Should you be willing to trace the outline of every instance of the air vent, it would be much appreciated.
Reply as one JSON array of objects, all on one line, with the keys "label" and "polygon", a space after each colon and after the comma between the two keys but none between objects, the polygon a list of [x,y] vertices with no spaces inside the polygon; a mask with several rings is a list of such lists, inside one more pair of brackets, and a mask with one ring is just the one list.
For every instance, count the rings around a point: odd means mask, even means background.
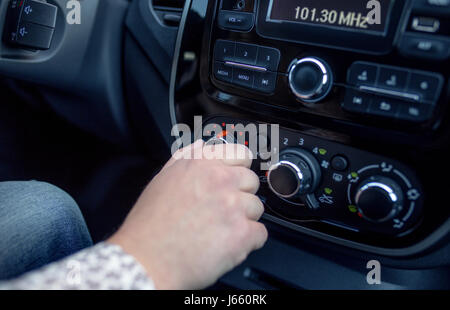
[{"label": "air vent", "polygon": [[153,0],[152,2],[153,8],[155,12],[159,18],[161,22],[167,26],[177,27],[181,20],[182,11],[186,0]]}]

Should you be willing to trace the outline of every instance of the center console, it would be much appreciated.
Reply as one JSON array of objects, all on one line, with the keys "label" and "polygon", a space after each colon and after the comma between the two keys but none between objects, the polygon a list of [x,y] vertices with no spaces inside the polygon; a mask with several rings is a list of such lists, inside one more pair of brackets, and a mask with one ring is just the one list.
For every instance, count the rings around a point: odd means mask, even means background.
[{"label": "center console", "polygon": [[[226,143],[247,135],[244,129],[252,126],[270,131],[272,125],[280,129],[276,140],[264,139],[264,145],[277,147],[278,160],[274,162],[258,156],[252,167],[262,180],[259,195],[267,207],[264,219],[284,228],[288,234],[306,234],[363,250],[391,255],[410,254],[430,246],[429,238],[439,239],[448,232],[450,209],[445,199],[447,185],[439,177],[449,175],[450,134],[448,105],[450,101],[449,69],[450,45],[450,2],[433,0],[403,1],[394,0],[364,1],[299,0],[295,1],[269,0],[221,0],[215,1],[193,1],[184,13],[172,75],[172,121],[192,125],[194,115],[203,115],[204,127],[216,125],[226,136],[230,136],[230,126],[243,125],[244,130],[233,132]],[[206,134],[205,140],[218,137]],[[270,169],[260,169],[262,162]],[[248,145],[250,137],[241,141]]]}]

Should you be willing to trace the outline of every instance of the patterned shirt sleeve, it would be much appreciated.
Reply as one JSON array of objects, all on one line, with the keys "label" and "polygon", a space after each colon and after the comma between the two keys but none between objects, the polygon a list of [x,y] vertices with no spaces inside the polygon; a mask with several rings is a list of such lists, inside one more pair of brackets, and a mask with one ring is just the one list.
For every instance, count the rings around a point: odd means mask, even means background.
[{"label": "patterned shirt sleeve", "polygon": [[0,282],[0,290],[14,289],[23,290],[33,290],[37,289],[54,290],[151,290],[155,289],[153,281],[148,276],[144,268],[137,262],[135,258],[123,251],[120,246],[104,242],[102,242],[93,247],[81,251],[60,261],[51,264],[35,271],[30,272],[16,279],[4,282]]}]

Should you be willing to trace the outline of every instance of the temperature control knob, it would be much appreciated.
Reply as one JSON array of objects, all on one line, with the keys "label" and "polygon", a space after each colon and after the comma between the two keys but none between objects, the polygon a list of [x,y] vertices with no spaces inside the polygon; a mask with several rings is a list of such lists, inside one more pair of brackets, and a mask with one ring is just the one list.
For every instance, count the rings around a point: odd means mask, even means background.
[{"label": "temperature control knob", "polygon": [[307,103],[314,103],[319,101],[326,97],[330,91],[333,83],[333,78],[331,70],[328,64],[323,60],[313,57],[309,57],[298,60],[295,60],[291,65],[289,71],[289,85],[292,91],[296,96],[300,100]]},{"label": "temperature control knob", "polygon": [[385,222],[395,217],[400,212],[403,207],[404,198],[402,189],[396,182],[389,178],[381,176],[374,176],[362,182],[358,187],[355,198],[355,202],[361,215],[366,219],[373,222]]},{"label": "temperature control knob", "polygon": [[267,178],[269,187],[274,193],[283,198],[291,198],[312,193],[317,187],[320,181],[321,175],[320,167],[314,156],[307,151],[299,148],[290,148],[280,152],[280,161],[272,166],[269,170]]}]

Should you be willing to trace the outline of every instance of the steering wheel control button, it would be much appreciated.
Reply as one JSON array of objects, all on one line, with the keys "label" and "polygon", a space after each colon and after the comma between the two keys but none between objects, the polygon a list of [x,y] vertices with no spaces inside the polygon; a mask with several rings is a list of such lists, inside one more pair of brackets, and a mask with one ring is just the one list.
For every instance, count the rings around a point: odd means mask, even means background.
[{"label": "steering wheel control button", "polygon": [[22,15],[22,21],[29,22],[52,28],[55,28],[56,23],[57,11],[57,7],[54,5],[40,1],[30,0],[25,0],[22,5],[23,7],[21,17]]},{"label": "steering wheel control button", "polygon": [[214,64],[213,70],[214,72],[214,76],[219,80],[230,83],[232,82],[233,74],[233,68],[225,65],[224,63],[219,62],[215,61]]},{"label": "steering wheel control button", "polygon": [[219,40],[217,40],[215,45],[214,54],[214,59],[217,61],[222,61],[222,62],[234,60],[235,52],[236,47],[235,42],[231,41]]},{"label": "steering wheel control button", "polygon": [[230,30],[242,31],[246,32],[252,30],[254,23],[254,14],[250,13],[221,10],[218,16],[218,23],[219,27]]},{"label": "steering wheel control button", "polygon": [[277,75],[277,73],[273,72],[256,72],[255,75],[254,85],[253,88],[254,90],[266,93],[273,93],[276,87]]},{"label": "steering wheel control button", "polygon": [[333,79],[330,67],[322,60],[313,57],[310,57],[296,60],[291,64],[289,71],[289,85],[294,95],[301,101],[308,103],[315,103],[325,98],[330,91],[333,83]]},{"label": "steering wheel control button", "polygon": [[49,49],[50,47],[54,31],[54,29],[49,27],[41,26],[36,24],[25,22],[19,23],[18,31],[15,38],[14,42],[23,46],[39,49]]},{"label": "steering wheel control button", "polygon": [[5,40],[13,45],[18,45],[37,50],[38,49],[45,50],[50,48],[51,42],[53,37],[57,14],[57,7],[51,4],[44,2],[32,0],[25,0],[20,2],[16,1],[11,1],[9,7],[6,19],[4,36]]},{"label": "steering wheel control button", "polygon": [[264,67],[268,70],[271,71],[277,71],[278,69],[279,64],[281,55],[279,50],[274,48],[264,47],[260,46],[258,49],[257,63],[255,63],[259,66]]},{"label": "steering wheel control button", "polygon": [[334,156],[331,161],[331,165],[333,169],[339,171],[343,171],[347,170],[348,166],[348,160],[344,157],[340,155],[336,155],[338,156]]},{"label": "steering wheel control button", "polygon": [[373,86],[375,85],[378,71],[378,67],[377,65],[359,62],[354,62],[349,70],[348,76],[347,80],[349,84],[357,86],[364,85]]},{"label": "steering wheel control button", "polygon": [[349,89],[347,89],[344,101],[342,105],[342,108],[348,112],[359,113],[363,114],[368,112],[369,107],[372,101],[371,97],[365,94]]},{"label": "steering wheel control button", "polygon": [[236,49],[234,61],[246,64],[255,65],[256,63],[257,54],[258,50],[258,46],[250,44],[240,43],[236,43]]},{"label": "steering wheel control button", "polygon": [[404,198],[401,187],[394,181],[386,177],[380,176],[375,176],[364,181],[359,185],[356,193],[355,200],[359,213],[366,219],[373,222],[385,222],[393,218],[402,210]]}]

